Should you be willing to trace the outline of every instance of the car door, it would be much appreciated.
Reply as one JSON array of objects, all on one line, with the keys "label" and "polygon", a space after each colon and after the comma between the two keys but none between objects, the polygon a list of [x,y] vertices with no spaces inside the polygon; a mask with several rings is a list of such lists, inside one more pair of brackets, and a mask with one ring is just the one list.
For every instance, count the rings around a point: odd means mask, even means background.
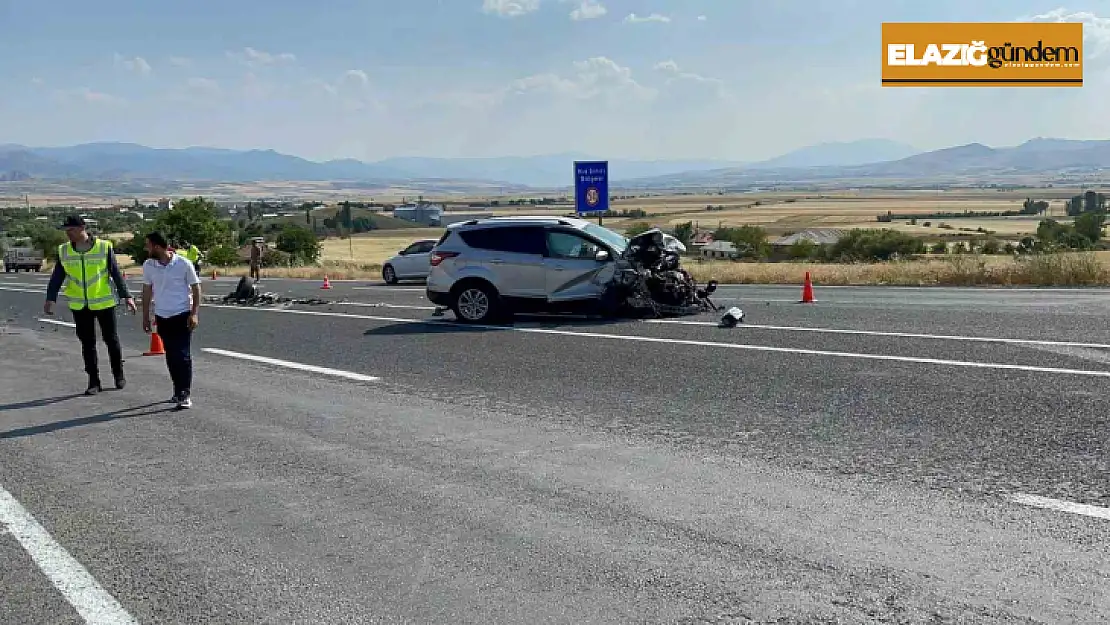
[{"label": "car door", "polygon": [[546,288],[544,257],[545,251],[544,230],[542,226],[497,226],[460,232],[460,235],[476,256],[466,261],[467,268],[473,267],[488,277],[503,297],[544,300]]},{"label": "car door", "polygon": [[611,252],[597,242],[572,229],[551,228],[546,231],[546,241],[547,253],[544,260],[546,279],[546,295],[549,302],[563,302],[596,298],[600,296],[604,288],[597,279],[599,273],[603,271],[612,260],[597,260],[597,254],[601,251]]}]

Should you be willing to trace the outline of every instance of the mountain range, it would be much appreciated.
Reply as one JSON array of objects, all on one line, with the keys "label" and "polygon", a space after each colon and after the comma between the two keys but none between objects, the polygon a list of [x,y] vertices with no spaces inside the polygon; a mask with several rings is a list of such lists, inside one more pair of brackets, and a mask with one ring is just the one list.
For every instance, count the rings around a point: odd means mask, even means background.
[{"label": "mountain range", "polygon": [[[394,183],[433,179],[498,183],[543,188],[568,186],[573,179],[573,160],[595,160],[590,154],[572,153],[521,157],[459,158],[394,157],[370,163],[349,159],[318,162],[269,150],[234,150],[204,147],[173,149],[153,148],[131,143],[93,143],[62,147],[32,147],[10,144],[0,145],[0,181],[43,180],[145,180],[244,182],[281,181],[346,181]],[[918,152],[913,147],[886,140],[864,140],[856,142],[825,144],[803,148],[757,164],[718,160],[610,160],[610,170],[613,181],[641,179],[674,174],[744,167],[761,168],[827,166],[844,166],[881,161]]]},{"label": "mountain range", "polygon": [[[572,162],[592,159],[590,155],[573,153],[523,157],[471,158],[396,157],[373,162],[346,159],[318,162],[269,150],[237,150],[203,147],[174,149],[154,148],[128,143],[93,143],[62,147],[31,147],[10,144],[0,145],[0,181],[103,181],[226,182],[321,181],[389,185],[420,183],[434,186],[447,181],[511,187],[566,188],[572,183]],[[1016,146],[996,148],[977,143],[924,152],[908,145],[881,138],[808,146],[765,161],[748,163],[712,160],[610,160],[611,181],[627,187],[652,188],[695,186],[713,187],[842,179],[926,179],[982,177],[1110,169],[1110,141],[1036,138]]]}]

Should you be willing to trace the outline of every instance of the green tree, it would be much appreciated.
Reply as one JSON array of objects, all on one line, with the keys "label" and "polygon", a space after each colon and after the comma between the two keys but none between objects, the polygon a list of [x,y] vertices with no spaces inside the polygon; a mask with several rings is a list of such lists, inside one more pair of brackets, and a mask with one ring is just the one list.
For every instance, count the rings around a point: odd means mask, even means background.
[{"label": "green tree", "polygon": [[303,263],[313,263],[317,261],[321,252],[321,246],[314,233],[309,229],[293,224],[287,224],[278,235],[276,241],[276,248],[280,251],[288,254],[296,261]]},{"label": "green tree", "polygon": [[1105,213],[1099,212],[1085,212],[1075,218],[1074,226],[1075,232],[1088,240],[1092,243],[1097,243],[1102,237],[1102,231],[1105,221]]},{"label": "green tree", "polygon": [[61,230],[52,228],[39,226],[31,229],[30,236],[32,246],[37,250],[42,252],[45,258],[52,260],[57,260],[57,248],[68,240],[66,236]]},{"label": "green tree", "polygon": [[184,199],[177,202],[171,210],[161,213],[156,217],[152,229],[161,232],[168,238],[186,240],[203,250],[210,249],[218,245],[230,243],[231,239],[230,223],[220,220],[215,202],[199,197],[191,199]]},{"label": "green tree", "polygon": [[676,225],[673,230],[673,236],[683,243],[684,245],[689,246],[693,238],[694,232],[693,223],[690,221]]}]

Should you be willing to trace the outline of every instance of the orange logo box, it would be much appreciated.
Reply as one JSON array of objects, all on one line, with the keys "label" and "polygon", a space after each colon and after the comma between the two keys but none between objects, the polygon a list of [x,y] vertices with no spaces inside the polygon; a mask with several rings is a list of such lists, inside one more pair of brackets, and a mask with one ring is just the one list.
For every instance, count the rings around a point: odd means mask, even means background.
[{"label": "orange logo box", "polygon": [[882,85],[893,87],[1081,87],[1083,83],[1083,23],[882,23]]}]

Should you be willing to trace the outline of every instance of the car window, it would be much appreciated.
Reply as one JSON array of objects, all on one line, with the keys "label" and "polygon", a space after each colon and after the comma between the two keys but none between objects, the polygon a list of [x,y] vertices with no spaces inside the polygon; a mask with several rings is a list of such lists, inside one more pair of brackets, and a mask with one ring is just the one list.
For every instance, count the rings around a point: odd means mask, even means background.
[{"label": "car window", "polygon": [[593,260],[600,248],[596,243],[576,234],[564,231],[547,231],[547,242],[548,254],[553,258],[586,259]]},{"label": "car window", "polygon": [[458,232],[460,236],[470,247],[487,250],[513,253],[542,255],[545,251],[544,232],[542,228],[534,226],[505,226],[501,227],[490,227]]},{"label": "car window", "polygon": [[434,245],[434,242],[429,242],[426,241],[413,244],[407,252],[407,253],[412,254],[416,254],[425,253],[430,252]]}]

